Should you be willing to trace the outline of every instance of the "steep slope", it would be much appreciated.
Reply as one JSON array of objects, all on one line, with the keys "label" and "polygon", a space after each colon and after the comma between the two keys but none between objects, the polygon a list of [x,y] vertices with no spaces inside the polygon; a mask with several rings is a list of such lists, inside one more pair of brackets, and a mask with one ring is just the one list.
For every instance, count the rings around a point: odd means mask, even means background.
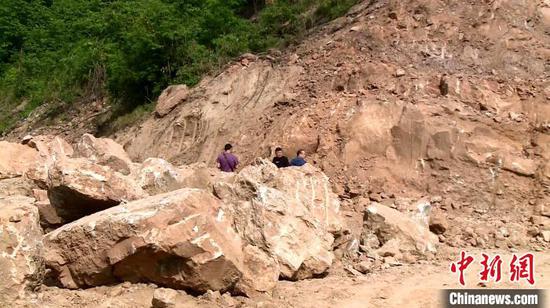
[{"label": "steep slope", "polygon": [[165,117],[152,115],[144,123],[115,135],[135,160],[157,155],[176,163],[205,162],[212,165],[216,155],[225,142],[232,142],[245,165],[260,156],[268,157],[275,146],[283,146],[290,157],[300,147],[310,152],[309,161],[320,166],[331,178],[337,193],[358,203],[366,197],[387,202],[398,208],[408,200],[430,195],[450,217],[475,227],[480,219],[492,226],[475,232],[473,236],[464,235],[462,244],[482,245],[488,241],[497,245],[526,245],[525,239],[508,239],[507,244],[500,242],[497,230],[504,223],[524,236],[528,218],[534,213],[548,215],[550,202],[550,82],[548,78],[550,70],[550,3],[542,1],[438,1],[434,0],[380,1],[363,1],[344,17],[328,24],[297,47],[275,58],[269,56],[256,59],[247,55],[218,76],[204,80]]}]

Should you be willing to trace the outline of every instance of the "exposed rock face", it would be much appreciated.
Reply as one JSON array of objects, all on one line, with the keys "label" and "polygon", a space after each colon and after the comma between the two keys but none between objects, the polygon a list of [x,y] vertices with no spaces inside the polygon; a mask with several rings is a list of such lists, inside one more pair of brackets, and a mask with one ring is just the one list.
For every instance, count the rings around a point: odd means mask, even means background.
[{"label": "exposed rock face", "polygon": [[189,88],[185,85],[174,85],[168,87],[163,91],[159,97],[155,110],[155,115],[159,117],[163,117],[167,114],[179,104],[187,99],[189,92]]},{"label": "exposed rock face", "polygon": [[9,302],[23,295],[26,290],[33,290],[41,284],[44,276],[44,261],[42,255],[42,231],[39,224],[38,209],[33,205],[34,199],[28,197],[18,196],[9,196],[11,197],[0,198],[0,278],[0,304]]},{"label": "exposed rock face", "polygon": [[95,164],[85,159],[79,159],[65,159],[56,161],[48,170],[47,180],[46,184],[51,205],[55,208],[58,216],[62,218],[65,222],[74,220],[93,213],[116,205],[121,202],[143,198],[148,195],[129,178],[113,171],[108,167]]},{"label": "exposed rock face", "polygon": [[246,167],[234,178],[226,182],[221,182],[215,185],[215,193],[224,201],[235,218],[234,226],[237,231],[247,242],[264,250],[276,259],[280,266],[281,276],[290,279],[301,279],[323,274],[333,262],[332,245],[334,238],[331,233],[339,231],[342,227],[339,214],[339,201],[329,188],[328,178],[316,168],[309,165],[302,167],[278,169],[268,161],[262,160],[255,166]]},{"label": "exposed rock face", "polygon": [[184,289],[189,288],[197,291],[216,290],[226,290],[232,288],[242,275],[242,258],[241,239],[232,229],[219,201],[207,192],[194,189],[184,189],[164,194],[158,195],[115,207],[86,217],[57,229],[45,236],[46,262],[59,275],[59,279],[63,286],[71,288],[102,285],[122,280],[135,282],[140,281],[149,281],[172,288]]},{"label": "exposed rock face", "polygon": [[438,239],[435,235],[431,233],[426,222],[416,219],[411,218],[398,211],[383,205],[374,202],[366,208],[364,217],[363,244],[374,251],[375,250],[383,256],[395,256],[401,253],[407,253],[421,257],[430,252],[435,252]]},{"label": "exposed rock face", "polygon": [[23,174],[37,162],[39,156],[36,150],[24,145],[0,141],[0,179],[10,178],[22,176]]},{"label": "exposed rock face", "polygon": [[105,166],[108,166],[114,170],[126,175],[130,174],[131,170],[132,162],[128,155],[125,151],[122,146],[111,139],[105,138],[96,138],[90,134],[84,134],[81,139],[77,144],[75,156],[88,158],[92,161]]},{"label": "exposed rock face", "polygon": [[[189,164],[197,162],[204,162],[211,165],[226,142],[240,139],[239,147],[243,149],[254,149],[254,158],[265,153],[266,147],[260,146],[256,134],[243,134],[243,132],[255,130],[262,125],[266,110],[281,102],[289,102],[292,98],[291,87],[297,84],[303,69],[298,66],[280,68],[274,67],[270,61],[259,60],[251,63],[245,68],[240,63],[229,67],[225,73],[213,78],[206,78],[187,93],[184,86],[172,86],[165,90],[158,100],[155,113],[138,128],[132,129],[132,133],[117,139],[119,143],[127,145],[126,149],[134,160],[143,160],[149,157],[160,157],[179,164]],[[243,114],[243,110],[246,114],[246,120],[239,116],[220,117],[220,115],[234,115]],[[253,159],[249,158],[240,161],[245,164]],[[233,127],[240,127],[240,132],[233,131]],[[311,137],[316,142],[316,135]],[[162,122],[163,128],[158,127]]]}]

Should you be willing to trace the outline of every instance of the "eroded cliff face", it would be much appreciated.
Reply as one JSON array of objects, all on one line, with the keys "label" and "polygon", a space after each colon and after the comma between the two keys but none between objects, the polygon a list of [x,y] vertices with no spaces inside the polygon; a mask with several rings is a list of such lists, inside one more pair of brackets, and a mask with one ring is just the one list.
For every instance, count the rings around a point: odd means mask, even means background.
[{"label": "eroded cliff face", "polygon": [[[269,150],[257,143],[262,137],[259,128],[264,126],[262,119],[270,114],[274,103],[285,101],[290,101],[288,89],[296,87],[300,77],[304,70],[300,65],[276,66],[269,60],[262,60],[252,57],[255,62],[242,61],[248,65],[234,65],[213,79],[206,79],[184,99],[180,93],[189,91],[185,88],[168,88],[160,98],[157,112],[138,127],[133,128],[119,139],[126,141],[126,149],[134,159],[144,159],[150,157],[162,157],[177,162],[214,162],[219,148],[229,140],[238,143],[240,147],[252,151],[247,159],[248,163],[254,154],[260,156],[269,154]],[[167,114],[162,106],[173,104],[174,100],[180,100],[173,110]]]},{"label": "eroded cliff face", "polygon": [[157,155],[175,163],[204,162],[211,165],[223,144],[230,141],[245,165],[258,156],[268,157],[275,146],[283,146],[290,157],[296,149],[303,148],[310,153],[309,162],[319,165],[331,178],[338,193],[350,197],[383,193],[388,196],[417,198],[426,194],[446,196],[458,207],[465,205],[473,211],[549,211],[544,207],[549,204],[548,175],[550,103],[550,83],[547,79],[550,50],[548,4],[542,1],[501,1],[460,3],[426,0],[408,1],[366,1],[355,7],[347,16],[325,26],[300,45],[276,58],[247,55],[217,76],[203,80],[199,86],[178,97],[178,87],[161,98],[175,97],[178,103],[168,102],[171,111],[153,114],[144,123],[115,135],[135,160]]}]

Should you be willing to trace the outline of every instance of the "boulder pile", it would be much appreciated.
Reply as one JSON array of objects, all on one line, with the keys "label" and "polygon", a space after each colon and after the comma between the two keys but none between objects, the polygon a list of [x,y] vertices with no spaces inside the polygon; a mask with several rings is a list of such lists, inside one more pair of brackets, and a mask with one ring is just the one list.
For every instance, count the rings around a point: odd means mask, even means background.
[{"label": "boulder pile", "polygon": [[0,284],[0,301],[12,300],[42,284],[46,274],[53,283],[66,288],[83,288],[123,282],[150,282],[164,287],[202,293],[209,290],[254,296],[271,292],[280,278],[295,280],[325,275],[334,261],[333,244],[335,235],[344,228],[339,212],[340,202],[331,189],[328,177],[313,166],[278,169],[268,161],[260,159],[236,173],[224,173],[200,164],[177,167],[159,158],[150,158],[141,163],[131,162],[122,147],[112,140],[85,135],[74,147],[57,136],[27,136],[21,144],[2,142],[0,149],[0,215],[0,272],[6,278]]},{"label": "boulder pile", "polygon": [[[236,173],[224,173],[201,164],[175,166],[160,158],[149,158],[140,163],[130,161],[122,146],[109,139],[85,135],[74,147],[59,137],[49,136],[26,137],[22,144],[3,142],[0,152],[0,273],[7,278],[0,282],[0,301],[12,300],[41,285],[47,276],[48,283],[71,289],[108,285],[120,282],[153,283],[166,288],[184,290],[192,293],[223,292],[253,296],[271,293],[279,279],[296,280],[325,276],[334,262],[335,238],[346,233],[340,213],[340,200],[332,190],[328,177],[316,167],[309,165],[279,169],[267,160],[259,159]],[[418,217],[411,218],[393,209],[374,203],[365,208],[363,235],[360,242],[363,250],[374,251],[382,256],[421,255],[434,251],[437,237],[429,232],[427,211],[423,208]]]}]

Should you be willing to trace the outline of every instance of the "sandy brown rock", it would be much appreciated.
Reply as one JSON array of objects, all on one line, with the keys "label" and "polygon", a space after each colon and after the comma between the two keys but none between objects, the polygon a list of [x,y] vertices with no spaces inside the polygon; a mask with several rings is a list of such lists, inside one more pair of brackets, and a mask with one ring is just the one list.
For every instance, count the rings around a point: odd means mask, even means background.
[{"label": "sandy brown rock", "polygon": [[155,108],[155,115],[159,117],[163,117],[167,114],[179,104],[187,99],[189,92],[189,90],[186,85],[172,85],[165,89],[161,94],[158,99],[157,104]]},{"label": "sandy brown rock", "polygon": [[533,160],[516,157],[507,157],[504,159],[502,168],[509,171],[513,172],[519,175],[526,176],[534,176],[536,171],[538,167],[537,163]]},{"label": "sandy brown rock", "polygon": [[2,303],[8,303],[15,299],[24,297],[25,291],[30,291],[36,289],[42,282],[45,273],[44,262],[42,254],[42,230],[39,224],[39,218],[38,209],[33,205],[34,199],[28,197],[18,196],[11,196],[9,197],[0,197],[0,277],[0,307]]},{"label": "sandy brown rock", "polygon": [[449,224],[446,218],[443,214],[439,213],[434,214],[433,212],[430,216],[429,221],[429,229],[434,233],[439,235],[445,233],[445,231],[449,228]]},{"label": "sandy brown rock", "polygon": [[[426,223],[407,216],[407,215],[389,207],[373,202],[365,209],[363,237],[367,234],[375,234],[379,241],[379,247],[370,247],[372,250],[376,249],[386,256],[395,256],[398,252],[405,253],[411,253],[418,256],[423,256],[427,253],[435,253],[438,240],[437,236],[431,233]],[[387,245],[393,248],[385,247]]]},{"label": "sandy brown rock", "polygon": [[40,218],[40,223],[42,227],[46,233],[50,231],[63,224],[66,221],[61,217],[58,214],[55,207],[50,203],[47,190],[39,189],[33,189],[33,195],[35,199],[35,205],[38,209]]},{"label": "sandy brown rock", "polygon": [[195,164],[176,167],[161,158],[147,158],[141,165],[136,173],[132,175],[140,186],[151,195],[167,192],[186,187],[193,188],[201,188],[211,190],[215,182],[224,178],[231,177],[231,173],[223,173],[216,169],[207,167],[203,164]]},{"label": "sandy brown rock", "polygon": [[24,143],[32,148],[36,149],[39,153],[42,159],[50,159],[54,160],[58,158],[66,157],[70,157],[74,154],[74,150],[72,146],[65,140],[59,136],[45,135],[41,135],[37,136],[32,136]]},{"label": "sandy brown rock", "polygon": [[343,228],[339,213],[339,202],[335,194],[330,190],[328,178],[316,168],[310,165],[282,169],[278,169],[271,163],[261,159],[256,165],[244,168],[235,178],[216,184],[214,193],[230,206],[229,210],[235,218],[234,227],[247,242],[266,251],[278,261],[282,277],[290,279],[303,279],[324,273],[333,262],[332,245],[334,239],[333,234]]},{"label": "sandy brown rock", "polygon": [[175,290],[166,288],[159,288],[154,291],[154,292],[151,304],[153,308],[175,308],[176,306],[176,302],[178,294],[179,293]]},{"label": "sandy brown rock", "polygon": [[108,166],[116,171],[126,175],[130,174],[131,170],[132,162],[122,146],[111,139],[105,138],[96,138],[90,134],[84,134],[76,146],[75,157],[84,157],[101,165]]},{"label": "sandy brown rock", "polygon": [[242,259],[241,240],[237,234],[233,232],[219,201],[207,192],[194,189],[183,189],[165,194],[158,195],[121,205],[86,217],[57,229],[45,236],[46,262],[56,273],[63,286],[71,288],[101,285],[122,280],[134,282],[149,281],[172,288],[183,289],[191,289],[201,292],[208,290],[224,290],[231,289],[241,276]]},{"label": "sandy brown rock", "polygon": [[96,164],[86,159],[79,158],[77,159],[65,159],[57,161],[47,170],[47,180],[46,184],[50,203],[55,208],[57,215],[67,222],[116,205],[124,201],[130,201],[148,196],[132,179],[114,171],[108,167]]},{"label": "sandy brown rock", "polygon": [[23,174],[37,162],[39,155],[37,151],[25,145],[17,144],[4,141],[0,141],[0,179],[10,178],[22,176]]},{"label": "sandy brown rock", "polygon": [[[229,291],[250,296],[270,293],[280,276],[292,279],[302,279],[324,274],[333,262],[332,246],[334,236],[342,227],[339,212],[339,201],[329,188],[328,178],[313,166],[280,170],[269,162],[259,160],[257,165],[246,167],[240,173],[218,179],[214,186],[215,193],[222,201],[214,197],[210,191],[186,188],[119,205],[80,219],[57,229],[46,236],[48,265],[53,268],[61,284],[70,288],[106,284],[116,280],[151,281],[161,285],[182,289],[187,288],[202,292],[208,289]],[[158,268],[164,266],[170,260],[175,263],[169,270],[159,272]]]},{"label": "sandy brown rock", "polygon": [[4,179],[0,179],[0,196],[10,196],[14,195],[27,196],[33,196],[32,190],[35,186],[33,182],[29,179],[23,176],[23,177],[10,178]]},{"label": "sandy brown rock", "polygon": [[142,163],[138,172],[134,176],[138,185],[150,194],[152,195],[176,190],[182,187],[178,170],[170,163],[160,158],[148,158]]},{"label": "sandy brown rock", "polygon": [[[243,134],[247,129],[254,130],[262,124],[266,109],[271,108],[280,102],[289,102],[292,98],[291,87],[296,84],[303,70],[300,66],[274,68],[271,61],[257,60],[243,67],[240,63],[230,66],[225,73],[213,78],[205,78],[200,84],[189,90],[189,94],[183,104],[178,94],[186,92],[173,86],[165,91],[166,95],[160,95],[157,105],[158,110],[138,129],[133,129],[133,133],[139,134],[138,138],[126,134],[116,139],[119,143],[127,145],[126,150],[135,161],[144,160],[150,157],[160,157],[177,164],[188,164],[203,162],[211,166],[225,143],[240,140],[240,148],[256,149],[257,153],[241,162],[246,163],[269,149],[264,145],[260,145],[255,135]],[[312,150],[317,139],[315,135],[306,135]],[[159,109],[165,101],[170,108]],[[244,125],[240,133],[232,129]],[[246,113],[246,120],[239,116],[229,116]],[[164,128],[159,128],[160,122],[164,123]],[[300,140],[292,138],[288,143]],[[168,94],[170,88],[174,96]],[[292,146],[297,147],[298,142]],[[172,108],[172,112],[166,112]]]},{"label": "sandy brown rock", "polygon": [[244,258],[243,275],[236,286],[236,291],[251,297],[258,295],[269,293],[274,289],[279,278],[280,270],[277,260],[262,250],[255,246],[247,245],[243,250]]}]

